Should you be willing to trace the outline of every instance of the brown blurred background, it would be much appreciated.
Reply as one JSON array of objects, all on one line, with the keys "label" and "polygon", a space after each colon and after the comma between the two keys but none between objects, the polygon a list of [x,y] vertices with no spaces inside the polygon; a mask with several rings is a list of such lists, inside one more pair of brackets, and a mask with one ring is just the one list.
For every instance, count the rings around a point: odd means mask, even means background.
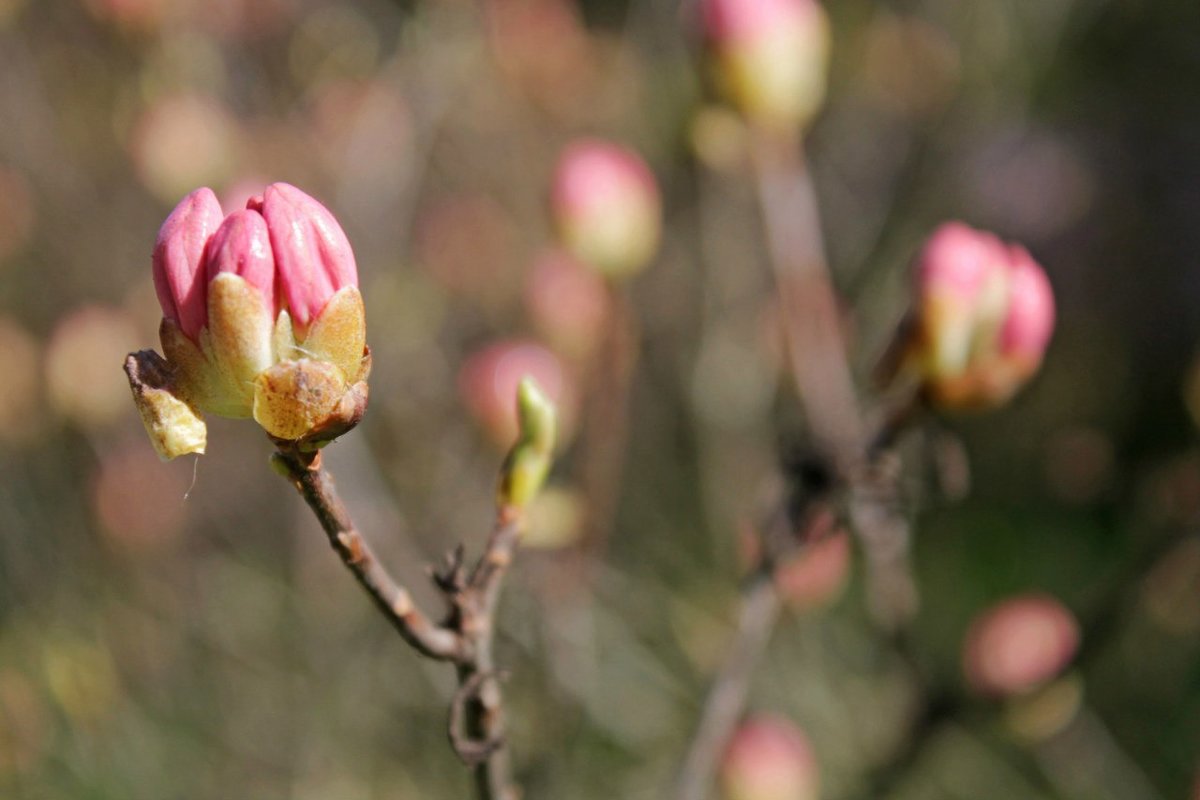
[{"label": "brown blurred background", "polygon": [[[569,439],[536,533],[506,589],[498,657],[509,670],[515,758],[529,798],[662,798],[728,631],[740,569],[736,534],[773,478],[794,405],[779,357],[762,236],[737,121],[707,100],[688,9],[668,0],[417,0],[0,0],[0,797],[20,800],[464,798],[468,784],[443,735],[453,675],[413,654],[367,604],[292,491],[266,466],[270,445],[250,422],[212,421],[208,456],[159,464],[143,434],[120,367],[125,352],[158,344],[148,257],[159,223],[186,191],[208,184],[233,208],[274,179],[296,183],[335,210],[357,252],[374,361],[371,409],[362,427],[329,449],[329,462],[361,524],[399,575],[423,591],[423,567],[461,539],[476,549],[487,531],[498,450],[479,429],[459,394],[458,372],[471,353],[499,338],[534,338],[557,350],[578,395],[589,394],[587,346],[562,343],[529,298],[552,239],[544,216],[546,185],[560,147],[578,134],[609,136],[643,152],[664,188],[666,233],[658,260],[628,288],[642,335],[615,533],[591,591],[582,597],[560,578],[578,519],[585,458]],[[835,40],[830,99],[808,143],[836,282],[844,294],[856,370],[864,377],[904,309],[908,260],[935,223],[957,217],[1025,243],[1048,270],[1059,299],[1059,327],[1041,377],[1006,410],[930,423],[906,440],[902,509],[914,516],[922,608],[911,647],[938,684],[958,696],[963,632],[980,609],[1017,591],[1051,592],[1082,620],[1084,649],[1066,736],[1014,722],[1022,710],[971,705],[925,732],[886,797],[1188,799],[1200,757],[1200,460],[1184,393],[1200,334],[1200,4],[1141,0],[829,0]],[[905,666],[871,629],[853,557],[850,577],[784,620],[753,690],[753,706],[784,712],[807,730],[821,763],[825,798],[867,797],[867,775],[902,749],[915,697]],[[966,496],[936,478],[965,454],[971,469]]]}]

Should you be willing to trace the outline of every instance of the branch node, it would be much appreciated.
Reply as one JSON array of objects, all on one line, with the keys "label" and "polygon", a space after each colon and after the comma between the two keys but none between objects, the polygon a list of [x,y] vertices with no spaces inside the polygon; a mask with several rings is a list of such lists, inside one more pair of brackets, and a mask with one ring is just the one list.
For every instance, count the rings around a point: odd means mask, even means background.
[{"label": "branch node", "polygon": [[504,746],[504,737],[499,735],[482,738],[473,738],[466,730],[467,707],[470,703],[480,701],[480,695],[486,682],[493,679],[502,680],[507,679],[507,673],[496,671],[475,672],[462,683],[453,697],[448,728],[448,733],[451,744],[458,757],[469,767],[474,768],[482,764],[493,754]]}]

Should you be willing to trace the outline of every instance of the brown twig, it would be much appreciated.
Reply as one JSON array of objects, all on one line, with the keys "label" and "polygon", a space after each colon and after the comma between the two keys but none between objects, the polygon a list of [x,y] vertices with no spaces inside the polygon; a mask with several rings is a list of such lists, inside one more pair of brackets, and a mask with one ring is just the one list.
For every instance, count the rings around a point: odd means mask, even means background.
[{"label": "brown twig", "polygon": [[467,644],[457,632],[435,623],[417,607],[408,590],[396,581],[379,561],[371,547],[355,526],[337,491],[333,479],[322,467],[319,453],[303,453],[298,450],[280,447],[275,462],[300,493],[316,516],[332,547],[378,608],[410,645],[429,658],[456,662],[464,660],[468,653]]},{"label": "brown twig", "polygon": [[464,551],[461,546],[451,553],[442,569],[434,574],[435,583],[446,599],[450,612],[444,624],[435,623],[417,607],[409,592],[390,575],[355,526],[317,452],[303,452],[297,447],[280,444],[273,463],[294,484],[316,516],[335,551],[383,614],[411,646],[430,658],[455,663],[460,684],[450,707],[449,736],[457,755],[473,770],[478,800],[515,800],[519,796],[512,781],[506,742],[505,718],[493,652],[495,617],[503,578],[515,555],[522,518],[518,508],[501,507],[483,555],[468,573],[464,563]]},{"label": "brown twig", "polygon": [[460,756],[473,768],[478,797],[482,800],[516,800],[518,794],[512,781],[510,761],[506,743],[506,723],[501,692],[493,654],[495,618],[502,581],[514,557],[519,538],[520,515],[515,508],[502,508],[483,554],[467,579],[465,590],[456,599],[461,631],[471,644],[472,658],[459,666],[459,681],[464,700],[467,739],[474,744],[484,743],[487,755],[474,763],[456,746]]}]

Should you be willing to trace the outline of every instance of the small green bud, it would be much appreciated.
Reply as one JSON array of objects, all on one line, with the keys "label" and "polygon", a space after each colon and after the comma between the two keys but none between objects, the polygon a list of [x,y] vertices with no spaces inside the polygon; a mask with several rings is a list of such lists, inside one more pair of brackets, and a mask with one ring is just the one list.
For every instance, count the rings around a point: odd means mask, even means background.
[{"label": "small green bud", "polygon": [[496,502],[502,506],[524,508],[537,495],[552,465],[557,423],[555,407],[532,378],[524,377],[518,387],[516,397],[519,428],[518,439],[509,453],[502,468]]}]

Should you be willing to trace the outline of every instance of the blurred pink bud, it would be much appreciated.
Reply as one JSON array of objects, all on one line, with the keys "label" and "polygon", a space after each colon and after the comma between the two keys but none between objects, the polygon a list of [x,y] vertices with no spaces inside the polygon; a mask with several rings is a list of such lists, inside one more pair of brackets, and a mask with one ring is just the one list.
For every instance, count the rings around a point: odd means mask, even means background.
[{"label": "blurred pink bud", "polygon": [[1074,616],[1058,601],[1046,595],[1028,594],[1003,601],[983,613],[972,622],[964,641],[963,666],[968,685],[980,693],[1003,696],[1025,693],[1047,682],[1068,666],[1078,649],[1080,632]]},{"label": "blurred pink bud", "polygon": [[818,766],[808,737],[796,726],[786,719],[763,715],[746,720],[737,730],[726,747],[720,767],[720,780],[724,800],[817,800],[819,784]]},{"label": "blurred pink bud", "polygon": [[805,547],[799,554],[777,568],[775,578],[780,593],[784,600],[793,611],[802,612],[822,608],[837,599],[845,588],[850,575],[851,555],[850,537],[845,530],[839,530]]},{"label": "blurred pink bud", "polygon": [[165,318],[175,322],[188,337],[195,341],[207,319],[205,276],[201,268],[207,242],[220,224],[223,216],[218,201],[210,188],[200,188],[187,195],[170,214],[159,231],[152,259],[154,285]]},{"label": "blurred pink bud", "polygon": [[1040,363],[1054,328],[1056,313],[1052,288],[1044,272],[1023,247],[1013,247],[1011,253],[1009,304],[1000,335],[1000,348],[1005,355],[1014,358],[1025,359],[1035,366]]},{"label": "blurred pink bud", "polygon": [[972,228],[960,222],[948,222],[937,228],[929,238],[917,262],[917,281],[923,298],[946,294],[965,304],[975,304],[989,276],[999,269],[1005,257],[1002,243],[993,235]]},{"label": "blurred pink bud", "polygon": [[331,213],[317,201],[297,188],[285,183],[276,183],[267,187],[262,199],[252,198],[247,207],[261,212],[266,222],[277,266],[279,283],[294,323],[304,331],[338,289],[358,285],[355,259],[346,235]]},{"label": "blurred pink bud", "polygon": [[259,291],[273,321],[278,311],[275,293],[275,260],[271,247],[266,222],[259,213],[249,210],[238,210],[229,215],[216,231],[208,245],[206,280],[211,281],[223,272],[238,275]]},{"label": "blurred pink bud", "polygon": [[612,279],[637,273],[648,264],[657,249],[661,231],[661,198],[652,172],[636,153],[608,142],[588,139],[574,142],[561,155],[553,178],[550,201],[553,218],[563,244],[572,255]]},{"label": "blurred pink bud", "polygon": [[701,19],[706,37],[715,56],[717,76],[730,100],[751,120],[762,124],[790,129],[807,124],[820,108],[825,96],[827,66],[830,44],[829,25],[823,8],[814,0],[702,0]]},{"label": "blurred pink bud", "polygon": [[494,442],[501,447],[508,447],[517,436],[518,424],[515,400],[518,386],[525,376],[531,377],[549,400],[561,409],[570,407],[571,393],[566,375],[557,357],[541,345],[528,341],[512,340],[496,342],[471,355],[464,364],[458,376],[458,388],[464,404]]},{"label": "blurred pink bud", "polygon": [[1039,368],[1054,326],[1055,314],[1052,290],[1044,271],[1021,246],[1007,246],[991,234],[954,222],[942,225],[931,236],[916,262],[915,281],[916,302],[912,315],[912,328],[901,333],[904,338],[896,352],[904,352],[903,365],[915,367],[930,398],[945,408],[990,407],[1007,401]]},{"label": "blurred pink bud", "polygon": [[529,277],[525,293],[525,304],[533,324],[557,349],[571,356],[583,356],[590,352],[602,337],[605,323],[610,313],[610,299],[603,280],[567,254],[558,250],[545,253],[536,262]]}]

